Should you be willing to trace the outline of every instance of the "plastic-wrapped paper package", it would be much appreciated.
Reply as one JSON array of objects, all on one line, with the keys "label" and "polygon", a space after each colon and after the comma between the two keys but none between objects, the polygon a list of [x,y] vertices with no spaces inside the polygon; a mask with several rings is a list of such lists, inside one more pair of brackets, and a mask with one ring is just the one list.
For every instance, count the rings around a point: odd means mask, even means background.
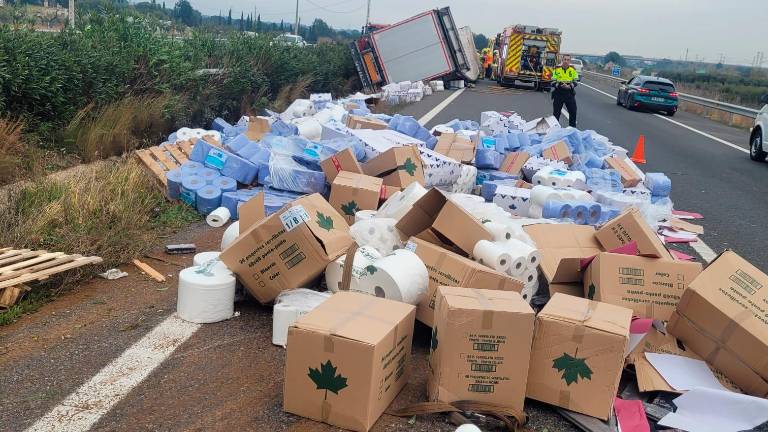
[{"label": "plastic-wrapped paper package", "polygon": [[282,120],[283,119],[277,119],[271,126],[270,130],[272,135],[277,136],[283,136],[285,137],[298,135],[298,127],[295,125]]},{"label": "plastic-wrapped paper package", "polygon": [[272,187],[283,190],[306,193],[323,193],[325,189],[325,174],[321,171],[313,171],[298,163],[288,156],[277,155],[273,154],[269,164],[269,182]]},{"label": "plastic-wrapped paper package", "polygon": [[400,237],[400,233],[395,227],[397,220],[389,218],[372,218],[355,222],[350,229],[350,234],[359,246],[367,246],[375,248],[383,255],[402,248],[403,244]]},{"label": "plastic-wrapped paper package", "polygon": [[295,119],[291,122],[297,127],[299,135],[305,138],[313,141],[317,141],[321,139],[322,131],[322,127],[320,122],[316,119],[312,117],[306,117],[302,118]]},{"label": "plastic-wrapped paper package", "polygon": [[225,146],[228,150],[241,156],[247,159],[248,157],[241,154],[240,155],[240,151],[247,146],[252,144],[256,144],[255,142],[248,139],[246,135],[240,134],[226,142]]},{"label": "plastic-wrapped paper package", "polygon": [[179,199],[182,183],[183,177],[182,168],[177,168],[166,172],[167,194],[170,199]]},{"label": "plastic-wrapped paper package", "polygon": [[418,182],[414,182],[409,185],[402,191],[397,192],[390,197],[385,203],[381,205],[376,215],[376,218],[390,218],[398,220],[408,212],[413,207],[414,203],[426,194],[427,190]]},{"label": "plastic-wrapped paper package", "polygon": [[589,168],[584,171],[587,186],[592,190],[599,191],[607,191],[620,192],[623,190],[623,186],[621,182],[621,176],[619,172],[613,169],[603,169]]},{"label": "plastic-wrapped paper package", "polygon": [[482,183],[480,190],[480,195],[488,202],[492,202],[495,194],[498,187],[501,186],[517,187],[518,183],[518,179],[505,179],[503,180],[487,180]]},{"label": "plastic-wrapped paper package", "polygon": [[476,183],[477,172],[477,168],[470,165],[462,164],[461,168],[461,172],[459,177],[456,182],[451,185],[450,192],[459,193],[471,193]]},{"label": "plastic-wrapped paper package", "polygon": [[538,156],[531,156],[526,162],[522,168],[525,178],[531,180],[536,173],[540,170],[545,167],[551,167],[556,169],[567,170],[568,166],[564,162],[560,161],[555,161],[551,160]]},{"label": "plastic-wrapped paper package", "polygon": [[204,168],[199,171],[197,175],[204,179],[208,185],[212,184],[215,179],[221,177],[220,171],[210,168]]},{"label": "plastic-wrapped paper package", "polygon": [[349,128],[341,121],[332,119],[321,124],[321,140],[327,140],[331,139],[342,138],[349,135]]},{"label": "plastic-wrapped paper package", "polygon": [[243,189],[235,191],[225,192],[222,193],[221,202],[221,206],[225,207],[229,210],[231,219],[235,220],[239,219],[239,214],[238,209],[240,204],[249,200],[263,190],[260,188],[256,188],[252,189]]},{"label": "plastic-wrapped paper package", "polygon": [[479,169],[493,169],[497,170],[501,165],[504,159],[504,155],[496,151],[494,142],[494,148],[477,148],[476,152],[475,161],[475,166]]},{"label": "plastic-wrapped paper package", "polygon": [[206,167],[220,170],[221,174],[232,178],[243,184],[250,184],[255,180],[258,170],[256,166],[250,162],[236,155],[214,146],[199,138],[195,143],[189,158],[194,161],[203,163]]},{"label": "plastic-wrapped paper package", "polygon": [[511,215],[514,216],[520,217],[529,215],[530,206],[531,190],[529,189],[500,185],[495,190],[492,198],[492,202],[499,206]]},{"label": "plastic-wrapped paper package", "polygon": [[621,211],[631,206],[641,208],[646,205],[648,201],[638,196],[633,196],[618,192],[613,192],[595,191],[593,193],[597,201],[598,202],[606,206],[614,208]]},{"label": "plastic-wrapped paper package", "polygon": [[461,163],[453,159],[425,147],[418,148],[422,162],[426,186],[429,187],[444,185],[451,185],[458,179],[461,174]]},{"label": "plastic-wrapped paper package", "polygon": [[331,293],[325,292],[320,292],[303,288],[284,291],[277,296],[273,310],[273,327],[272,344],[285,347],[287,343],[287,336],[289,327],[299,318],[313,310],[328,298],[330,297]]},{"label": "plastic-wrapped paper package", "polygon": [[219,132],[223,132],[224,130],[228,128],[234,127],[225,120],[221,118],[218,117],[213,120],[211,127],[212,130],[215,130]]},{"label": "plastic-wrapped paper package", "polygon": [[496,181],[517,180],[518,176],[502,171],[496,170],[492,170],[482,169],[478,171],[476,184],[483,185],[487,181]]},{"label": "plastic-wrapped paper package", "polygon": [[570,188],[560,188],[538,185],[531,188],[531,202],[542,207],[548,201],[577,201],[590,202],[595,200],[588,192]]},{"label": "plastic-wrapped paper package", "polygon": [[219,207],[221,203],[222,191],[217,187],[211,185],[207,185],[196,191],[196,208],[198,212],[204,215],[207,215]]},{"label": "plastic-wrapped paper package", "polygon": [[652,196],[651,191],[641,183],[636,186],[629,188],[624,188],[622,192],[623,194],[640,198],[646,201],[650,201]]},{"label": "plastic-wrapped paper package", "polygon": [[320,141],[320,143],[326,150],[326,152],[332,155],[348,148],[352,151],[355,157],[359,161],[363,161],[365,158],[365,150],[363,144],[359,140],[349,136],[346,137]]},{"label": "plastic-wrapped paper package", "polygon": [[298,118],[307,117],[312,115],[316,113],[316,110],[313,104],[307,99],[295,99],[284,112],[280,114],[280,119],[287,123],[294,119]]},{"label": "plastic-wrapped paper package", "polygon": [[548,166],[538,171],[532,178],[532,183],[535,185],[543,185],[557,187],[569,187],[574,185],[577,181],[584,182],[587,180],[583,172],[558,169]]},{"label": "plastic-wrapped paper package", "polygon": [[355,129],[350,131],[351,134],[362,142],[367,161],[392,148],[410,145],[415,145],[421,148],[425,146],[425,142],[393,130],[377,130]]},{"label": "plastic-wrapped paper package", "polygon": [[647,173],[646,175],[644,184],[650,191],[652,196],[659,197],[669,197],[671,190],[671,180],[665,174],[661,173]]},{"label": "plastic-wrapped paper package", "polygon": [[182,164],[180,168],[183,176],[196,175],[198,174],[200,170],[204,168],[204,166],[202,163],[193,161],[187,161]]}]

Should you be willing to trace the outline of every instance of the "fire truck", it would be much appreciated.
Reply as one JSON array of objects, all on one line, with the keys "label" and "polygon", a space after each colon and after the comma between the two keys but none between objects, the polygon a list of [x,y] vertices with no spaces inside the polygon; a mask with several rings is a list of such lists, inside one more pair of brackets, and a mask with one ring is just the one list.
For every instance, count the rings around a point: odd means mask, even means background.
[{"label": "fire truck", "polygon": [[499,84],[503,86],[512,86],[519,82],[532,84],[537,91],[549,91],[552,84],[552,73],[557,65],[561,42],[561,31],[554,28],[544,28],[526,25],[515,25],[506,28],[497,35],[495,49],[499,50],[500,60],[497,66],[496,76]]}]

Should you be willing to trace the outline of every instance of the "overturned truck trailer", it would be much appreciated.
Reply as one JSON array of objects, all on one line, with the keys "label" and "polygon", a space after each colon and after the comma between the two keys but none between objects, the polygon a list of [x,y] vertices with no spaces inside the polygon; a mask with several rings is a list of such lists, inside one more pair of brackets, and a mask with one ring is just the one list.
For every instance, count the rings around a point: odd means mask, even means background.
[{"label": "overturned truck trailer", "polygon": [[[467,46],[466,37],[462,38],[459,30],[455,24],[449,7],[428,11],[392,25],[381,27],[365,34],[351,45],[352,54],[363,86],[367,91],[375,91],[385,84],[397,82],[442,79],[466,79],[473,81],[477,79],[479,69],[474,49]],[[472,34],[467,27],[461,32]]]}]

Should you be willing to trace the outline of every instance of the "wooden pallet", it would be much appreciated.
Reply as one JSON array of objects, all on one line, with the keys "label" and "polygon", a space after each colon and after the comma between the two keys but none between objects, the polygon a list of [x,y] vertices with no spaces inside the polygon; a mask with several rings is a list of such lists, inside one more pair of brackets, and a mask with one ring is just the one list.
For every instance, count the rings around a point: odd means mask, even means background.
[{"label": "wooden pallet", "polygon": [[180,167],[183,163],[187,162],[192,151],[193,145],[191,141],[184,141],[174,144],[166,144],[164,147],[156,146],[136,151],[136,155],[145,166],[155,175],[162,186],[167,187],[166,173],[171,170]]},{"label": "wooden pallet", "polygon": [[0,248],[0,308],[12,307],[29,288],[25,285],[31,282],[44,280],[55,274],[90,264],[102,263],[102,258],[96,256],[86,257],[77,254],[71,255],[60,252],[50,252],[42,250],[18,249],[10,248]]}]

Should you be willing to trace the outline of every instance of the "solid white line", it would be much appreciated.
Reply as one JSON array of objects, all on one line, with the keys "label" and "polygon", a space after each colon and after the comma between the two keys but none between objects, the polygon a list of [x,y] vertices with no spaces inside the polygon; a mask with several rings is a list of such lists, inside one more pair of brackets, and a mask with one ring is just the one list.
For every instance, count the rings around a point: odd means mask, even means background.
[{"label": "solid white line", "polygon": [[200,324],[194,324],[182,320],[174,314],[161,323],[98,373],[27,430],[29,432],[50,431],[82,432],[88,430],[117,403],[139,384],[177,348],[200,328]]},{"label": "solid white line", "polygon": [[706,263],[709,263],[715,259],[717,255],[709,246],[700,239],[698,241],[690,243],[691,247],[697,252]]},{"label": "solid white line", "polygon": [[[749,154],[749,150],[743,148],[730,142],[724,140],[712,135],[671,119],[671,118],[663,116],[659,114],[652,114],[655,116],[669,122],[684,128],[732,148],[744,153]],[[616,96],[614,96],[596,88],[583,83],[580,84],[584,86],[604,95],[616,100]]]},{"label": "solid white line", "polygon": [[427,124],[430,121],[466,90],[466,87],[456,91],[451,95],[444,100],[430,111],[418,120],[419,124],[423,126]]}]

